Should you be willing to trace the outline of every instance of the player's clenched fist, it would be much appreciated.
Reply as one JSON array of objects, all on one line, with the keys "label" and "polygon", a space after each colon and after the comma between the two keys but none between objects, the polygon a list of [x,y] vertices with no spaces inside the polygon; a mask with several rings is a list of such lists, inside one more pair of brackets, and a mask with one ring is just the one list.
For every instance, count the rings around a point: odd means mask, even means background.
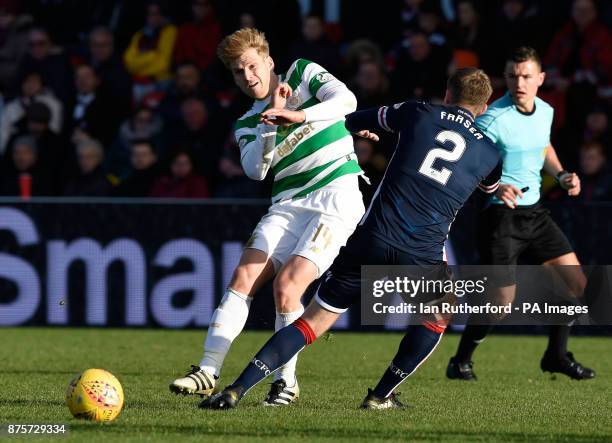
[{"label": "player's clenched fist", "polygon": [[580,194],[581,188],[581,184],[580,179],[576,173],[567,172],[559,177],[559,183],[562,188],[568,191],[568,196],[576,196]]},{"label": "player's clenched fist", "polygon": [[516,208],[517,202],[517,196],[523,199],[523,193],[520,189],[513,185],[509,184],[500,184],[498,189],[496,195],[499,199],[503,201],[506,206],[512,209]]},{"label": "player's clenched fist", "polygon": [[287,83],[280,83],[275,89],[272,95],[270,106],[272,108],[281,109],[285,108],[287,98],[292,95],[292,90],[291,86]]}]

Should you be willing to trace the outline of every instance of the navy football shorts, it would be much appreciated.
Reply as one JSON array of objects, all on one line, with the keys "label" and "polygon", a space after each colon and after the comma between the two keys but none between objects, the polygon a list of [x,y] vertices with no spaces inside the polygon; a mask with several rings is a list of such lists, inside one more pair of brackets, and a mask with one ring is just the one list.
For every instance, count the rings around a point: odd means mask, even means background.
[{"label": "navy football shorts", "polygon": [[437,270],[446,274],[446,263],[439,260],[422,258],[398,249],[374,235],[366,229],[359,227],[349,239],[346,246],[342,248],[332,265],[324,276],[323,280],[315,297],[316,302],[326,310],[340,314],[346,311],[351,305],[360,301],[361,293],[361,265],[414,265],[423,266],[429,269],[433,266]]}]

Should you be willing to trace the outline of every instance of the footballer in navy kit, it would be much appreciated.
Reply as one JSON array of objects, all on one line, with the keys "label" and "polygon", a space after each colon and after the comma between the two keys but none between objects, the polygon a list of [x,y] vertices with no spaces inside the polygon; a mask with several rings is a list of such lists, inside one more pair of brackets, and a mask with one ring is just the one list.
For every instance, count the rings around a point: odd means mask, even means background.
[{"label": "footballer in navy kit", "polygon": [[[443,255],[444,242],[456,214],[476,188],[491,194],[497,189],[501,172],[500,156],[493,143],[475,126],[474,118],[485,111],[492,91],[489,79],[483,71],[471,67],[458,71],[449,79],[444,106],[413,102],[408,102],[353,113],[347,116],[346,126],[349,131],[361,133],[379,129],[398,133],[398,142],[384,177],[360,225],[336,258],[311,304],[299,319],[276,333],[259,352],[235,382],[201,406],[219,409],[233,408],[251,387],[269,375],[331,327],[340,315],[361,298],[361,265],[432,265],[442,272],[446,271]],[[369,409],[384,409],[402,406],[393,393],[394,389],[430,355],[440,340],[446,324],[424,320],[422,324],[409,326],[396,355],[378,384],[363,401],[362,407]]]}]

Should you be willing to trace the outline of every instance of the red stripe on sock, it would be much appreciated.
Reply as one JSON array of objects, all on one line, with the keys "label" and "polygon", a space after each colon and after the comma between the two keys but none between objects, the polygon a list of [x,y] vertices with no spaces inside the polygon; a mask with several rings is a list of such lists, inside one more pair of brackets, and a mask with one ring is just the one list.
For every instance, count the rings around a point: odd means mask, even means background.
[{"label": "red stripe on sock", "polygon": [[436,323],[429,321],[425,321],[421,323],[423,326],[436,333],[440,333],[441,334],[445,332],[446,326],[445,324],[441,323]]},{"label": "red stripe on sock", "polygon": [[301,332],[304,337],[306,341],[306,345],[308,345],[315,341],[316,337],[315,333],[307,322],[301,318],[300,318],[295,321],[291,324],[295,327]]}]

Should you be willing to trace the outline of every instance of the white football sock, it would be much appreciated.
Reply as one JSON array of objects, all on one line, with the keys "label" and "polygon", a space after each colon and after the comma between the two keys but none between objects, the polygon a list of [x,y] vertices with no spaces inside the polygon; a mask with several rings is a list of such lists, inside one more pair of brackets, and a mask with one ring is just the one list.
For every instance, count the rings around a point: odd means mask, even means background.
[{"label": "white football sock", "polygon": [[204,347],[204,355],[200,363],[200,367],[209,373],[211,373],[218,377],[225,358],[233,341],[240,333],[243,329],[247,319],[252,299],[249,295],[242,294],[230,288],[228,288],[219,305],[212,316],[206,337]]},{"label": "white football sock", "polygon": [[[296,380],[296,376],[295,374],[298,355],[297,354],[276,372],[275,371],[274,380],[284,379],[288,387],[294,387]],[[304,312],[304,307],[300,304],[300,309],[296,311],[288,313],[282,313],[276,312],[275,331],[277,331],[289,325],[299,318]]]}]

